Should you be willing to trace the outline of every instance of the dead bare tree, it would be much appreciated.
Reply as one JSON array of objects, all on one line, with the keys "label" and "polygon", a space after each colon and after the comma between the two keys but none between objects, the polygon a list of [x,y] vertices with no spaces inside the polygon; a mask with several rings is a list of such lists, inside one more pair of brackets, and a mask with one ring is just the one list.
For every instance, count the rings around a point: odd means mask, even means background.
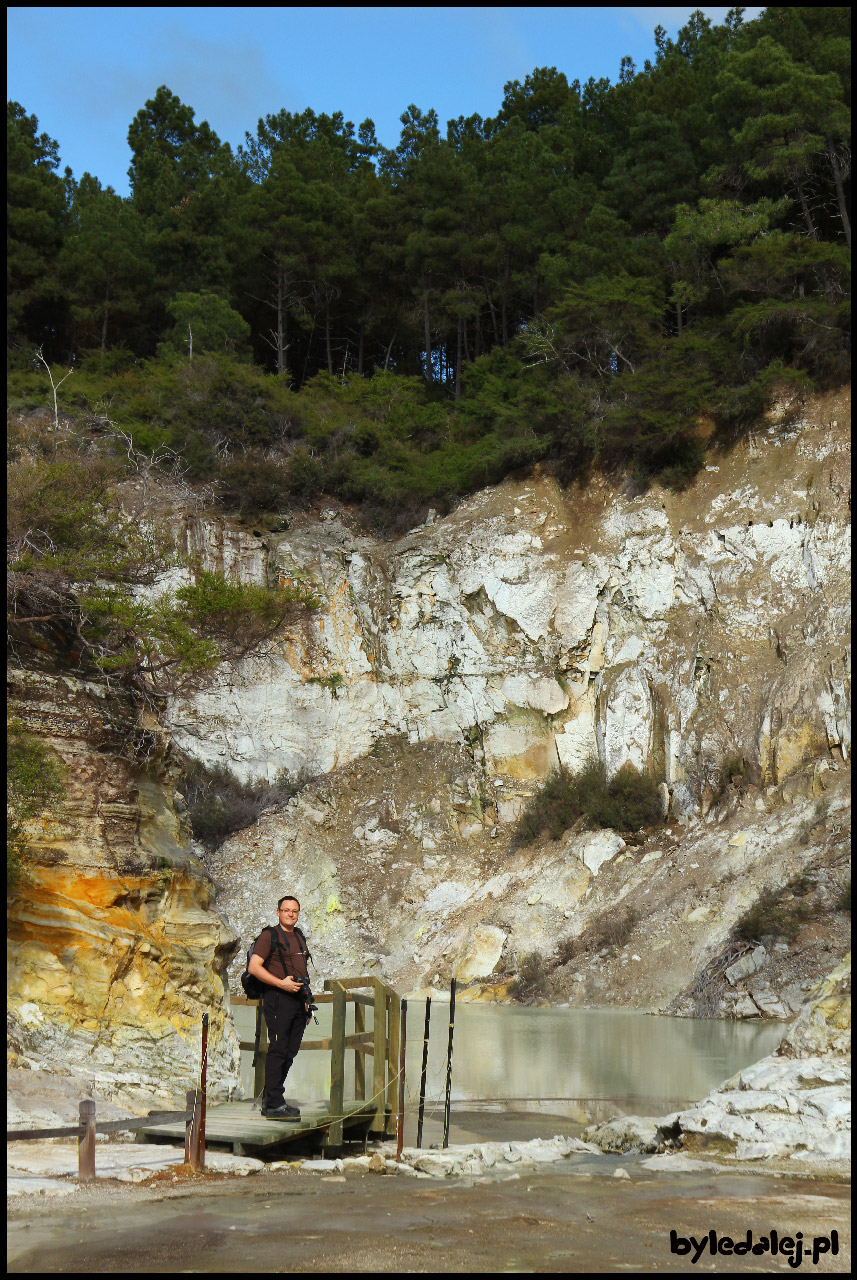
[{"label": "dead bare tree", "polygon": [[57,391],[62,384],[73,372],[73,367],[55,384],[51,369],[43,354],[43,349],[41,345],[36,352],[36,357],[46,368],[50,381],[53,393],[55,421],[54,422],[53,445],[53,454],[56,458],[58,430],[58,408]]}]

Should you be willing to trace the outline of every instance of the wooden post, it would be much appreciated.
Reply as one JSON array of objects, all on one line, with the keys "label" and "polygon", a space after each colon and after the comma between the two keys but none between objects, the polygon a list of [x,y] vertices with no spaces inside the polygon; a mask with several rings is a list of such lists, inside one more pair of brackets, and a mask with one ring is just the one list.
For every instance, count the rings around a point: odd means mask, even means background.
[{"label": "wooden post", "polygon": [[399,1055],[401,1008],[401,1000],[395,991],[388,988],[386,998],[388,1013],[387,1068],[387,1086],[386,1109],[389,1119],[385,1116],[385,1135],[389,1134],[395,1122],[398,1092],[396,1086]]},{"label": "wooden post", "polygon": [[186,1092],[186,1105],[187,1109],[185,1123],[185,1144],[184,1161],[186,1165],[191,1162],[192,1138],[192,1128],[195,1111],[195,1090],[191,1089]]},{"label": "wooden post", "polygon": [[427,1066],[429,1047],[431,1004],[431,997],[427,997],[426,1004],[422,1064],[419,1103],[417,1137],[416,1144],[419,1149],[422,1144],[423,1123],[427,1073]]},{"label": "wooden post", "polygon": [[406,1044],[407,999],[402,999],[401,1005],[400,1044],[398,1082],[397,1148],[396,1161],[400,1163],[402,1154],[404,1133],[405,1099],[405,1066]]},{"label": "wooden post", "polygon": [[337,1150],[342,1146],[343,1138],[344,1083],[345,1049],[346,990],[335,980],[330,982],[333,999],[332,1005],[330,1109],[331,1120],[328,1138],[328,1146]]},{"label": "wooden post", "polygon": [[201,1068],[200,1077],[200,1117],[197,1160],[199,1169],[205,1168],[205,1134],[206,1100],[207,1052],[209,1021],[209,1014],[205,1013],[202,1020]]},{"label": "wooden post", "polygon": [[254,1070],[254,1080],[253,1089],[254,1099],[263,1095],[265,1084],[265,1070],[268,1045],[267,1026],[262,1009],[262,1005],[260,1000],[258,1014],[261,1018],[259,1045],[258,1053]]},{"label": "wooden post", "polygon": [[201,1096],[199,1090],[194,1090],[188,1092],[188,1100],[191,1106],[191,1123],[189,1145],[189,1163],[194,1171],[199,1170],[199,1138],[201,1114]]},{"label": "wooden post", "polygon": [[80,1128],[79,1135],[79,1182],[85,1182],[95,1179],[95,1165],[96,1103],[92,1100],[82,1100],[79,1105]]},{"label": "wooden post", "polygon": [[[354,1092],[355,1100],[365,1100],[366,1095],[365,1080],[365,1050],[358,1047],[355,1051],[355,1083]],[[355,1003],[355,1034],[361,1034],[365,1032],[365,1006]]]},{"label": "wooden post", "polygon": [[448,1147],[451,1101],[451,1085],[453,1042],[455,1011],[456,980],[453,978],[451,982],[450,997],[450,1011],[447,1066],[444,1123],[443,1141],[442,1146],[444,1150]]},{"label": "wooden post", "polygon": [[386,1006],[386,989],[381,979],[375,977],[374,984],[373,1068],[373,1095],[376,1105],[375,1115],[371,1129],[380,1135],[385,1131],[385,1100],[386,1034],[387,1015]]}]

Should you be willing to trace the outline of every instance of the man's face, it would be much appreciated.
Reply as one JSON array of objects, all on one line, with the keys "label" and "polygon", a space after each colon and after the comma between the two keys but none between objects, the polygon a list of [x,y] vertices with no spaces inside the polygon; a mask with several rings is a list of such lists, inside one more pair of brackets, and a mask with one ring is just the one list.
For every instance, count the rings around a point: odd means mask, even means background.
[{"label": "man's face", "polygon": [[296,925],[299,913],[299,907],[296,901],[289,899],[285,899],[278,909],[278,919],[283,928],[290,932]]}]

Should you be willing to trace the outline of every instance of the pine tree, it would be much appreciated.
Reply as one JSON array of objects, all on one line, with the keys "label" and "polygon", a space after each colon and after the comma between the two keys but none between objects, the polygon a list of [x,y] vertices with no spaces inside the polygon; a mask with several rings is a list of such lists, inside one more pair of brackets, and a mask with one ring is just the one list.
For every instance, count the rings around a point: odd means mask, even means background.
[{"label": "pine tree", "polygon": [[58,143],[44,133],[39,134],[36,115],[29,116],[18,102],[8,102],[7,109],[7,316],[8,341],[19,347],[26,344],[43,345],[50,359],[65,353],[63,334],[66,312],[64,294],[57,272],[57,264],[67,220],[67,190],[64,181],[56,172],[60,162]]},{"label": "pine tree", "polygon": [[121,199],[110,187],[102,188],[99,180],[85,172],[79,183],[74,183],[69,220],[69,228],[60,259],[60,272],[67,285],[77,341],[84,346],[98,346],[103,356],[108,345],[135,346],[135,325],[141,311],[141,300],[151,279],[151,270],[145,246],[145,229],[141,218],[129,201]]}]

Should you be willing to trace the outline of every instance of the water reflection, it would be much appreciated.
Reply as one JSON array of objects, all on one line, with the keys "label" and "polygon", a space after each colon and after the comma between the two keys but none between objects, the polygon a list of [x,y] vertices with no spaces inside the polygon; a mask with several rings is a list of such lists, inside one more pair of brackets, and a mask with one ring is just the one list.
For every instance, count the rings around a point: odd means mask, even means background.
[{"label": "water reflection", "polygon": [[[452,1084],[452,1101],[541,1100],[548,1110],[547,1100],[607,1101],[611,1111],[658,1113],[698,1100],[725,1079],[774,1050],[785,1032],[783,1023],[682,1019],[621,1011],[522,1007],[505,1005],[483,1006],[470,1004],[456,1008]],[[432,1009],[427,1095],[431,1107],[444,1097],[449,1005],[434,1003]],[[287,1094],[297,1097],[323,1096],[329,1088],[329,1053],[309,1051],[300,1053],[290,1073]],[[409,1001],[406,1085],[409,1106],[415,1105],[419,1090],[425,1008],[425,1001]],[[252,1039],[254,1009],[241,1006],[234,1011],[242,1040]],[[311,1027],[310,1036],[330,1034],[331,1005],[319,1009],[319,1028]],[[247,1098],[252,1094],[251,1054],[242,1051],[242,1082]],[[347,1053],[346,1092],[352,1092],[354,1054]],[[592,1116],[602,1113],[606,1107],[589,1105],[582,1110]],[[353,1006],[349,1006],[347,1031],[353,1030]],[[367,1061],[367,1083],[371,1082],[371,1059]],[[367,1028],[371,1026],[371,1012],[367,1010]]]}]

